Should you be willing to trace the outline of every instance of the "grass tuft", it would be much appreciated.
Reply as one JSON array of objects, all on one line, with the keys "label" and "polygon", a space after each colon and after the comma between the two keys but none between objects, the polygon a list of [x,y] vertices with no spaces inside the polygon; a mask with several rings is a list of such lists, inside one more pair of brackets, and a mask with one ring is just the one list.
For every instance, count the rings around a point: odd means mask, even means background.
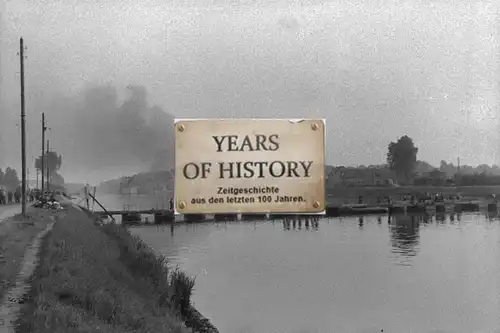
[{"label": "grass tuft", "polygon": [[170,280],[170,301],[183,316],[187,316],[189,314],[190,304],[191,306],[190,300],[194,286],[195,282],[195,278],[192,278],[186,275],[186,273],[182,271],[178,267],[171,273]]}]

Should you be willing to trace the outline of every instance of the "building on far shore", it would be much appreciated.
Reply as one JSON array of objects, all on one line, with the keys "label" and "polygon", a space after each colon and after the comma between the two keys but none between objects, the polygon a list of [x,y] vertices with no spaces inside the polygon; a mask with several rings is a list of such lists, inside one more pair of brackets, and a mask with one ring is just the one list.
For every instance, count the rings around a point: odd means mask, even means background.
[{"label": "building on far shore", "polygon": [[125,186],[120,188],[120,194],[134,194],[134,195],[139,193],[139,187],[136,186],[126,187]]},{"label": "building on far shore", "polygon": [[450,181],[447,176],[447,173],[439,170],[440,169],[434,169],[434,170],[427,172],[420,172],[415,175],[414,184],[417,185],[429,185],[440,186],[448,184]]},{"label": "building on far shore", "polygon": [[168,184],[157,184],[153,189],[153,193],[156,194],[166,193],[169,192],[169,188]]},{"label": "building on far shore", "polygon": [[379,167],[366,167],[362,168],[346,167],[338,167],[332,169],[326,176],[327,186],[390,186],[394,184],[395,174],[387,168]]}]

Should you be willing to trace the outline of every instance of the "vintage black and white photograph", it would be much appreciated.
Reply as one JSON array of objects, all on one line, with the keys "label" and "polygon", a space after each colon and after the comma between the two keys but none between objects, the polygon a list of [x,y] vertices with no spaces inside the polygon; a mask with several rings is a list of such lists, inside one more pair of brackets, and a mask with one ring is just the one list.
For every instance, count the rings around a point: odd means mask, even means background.
[{"label": "vintage black and white photograph", "polygon": [[0,0],[0,333],[500,333],[500,1],[487,0]]}]

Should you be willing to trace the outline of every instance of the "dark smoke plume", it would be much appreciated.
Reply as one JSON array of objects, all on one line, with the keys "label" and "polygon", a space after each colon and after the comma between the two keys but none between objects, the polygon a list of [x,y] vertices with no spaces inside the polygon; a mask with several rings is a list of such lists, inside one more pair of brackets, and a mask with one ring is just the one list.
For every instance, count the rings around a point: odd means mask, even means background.
[{"label": "dark smoke plume", "polygon": [[128,95],[123,102],[119,104],[119,95],[116,88],[109,85],[88,86],[77,95],[67,97],[61,96],[53,96],[52,100],[44,108],[51,127],[57,129],[48,134],[55,139],[56,143],[64,157],[64,163],[80,169],[96,171],[104,169],[116,168],[117,171],[133,168],[143,171],[158,170],[167,170],[173,167],[174,145],[173,130],[173,117],[157,106],[148,105],[146,88],[132,84],[126,88]]}]

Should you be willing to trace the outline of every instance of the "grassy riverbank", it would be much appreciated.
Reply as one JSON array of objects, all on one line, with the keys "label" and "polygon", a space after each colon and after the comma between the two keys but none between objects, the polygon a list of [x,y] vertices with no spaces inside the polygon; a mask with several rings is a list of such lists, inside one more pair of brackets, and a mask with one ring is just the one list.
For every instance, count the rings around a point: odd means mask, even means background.
[{"label": "grassy riverbank", "polygon": [[115,225],[97,226],[91,215],[70,207],[66,215],[61,217],[45,240],[41,251],[40,264],[32,281],[32,289],[19,319],[17,332],[43,333],[96,332],[116,333],[129,332],[192,332],[184,326],[182,319],[189,308],[189,301],[194,281],[179,271],[168,271],[163,258],[157,256],[137,238],[132,237],[126,229]]}]

